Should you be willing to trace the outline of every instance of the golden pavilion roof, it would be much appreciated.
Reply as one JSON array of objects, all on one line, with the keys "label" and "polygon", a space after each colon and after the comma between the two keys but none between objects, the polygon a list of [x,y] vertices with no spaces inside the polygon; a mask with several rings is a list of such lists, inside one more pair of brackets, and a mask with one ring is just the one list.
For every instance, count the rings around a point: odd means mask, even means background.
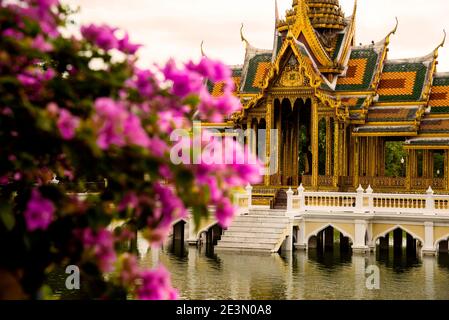
[{"label": "golden pavilion roof", "polygon": [[[293,54],[313,76],[314,80],[319,82],[317,89],[321,98],[339,108],[346,109],[346,121],[355,125],[353,134],[363,136],[377,135],[414,137],[442,135],[449,135],[449,73],[437,72],[438,49],[444,45],[445,40],[427,55],[423,57],[394,60],[388,60],[388,48],[391,36],[397,32],[398,23],[385,38],[367,45],[355,46],[355,20],[357,5],[356,0],[353,15],[345,18],[338,0],[293,0],[292,8],[286,12],[285,20],[279,19],[276,8],[276,23],[273,48],[268,50],[254,48],[241,34],[246,46],[245,60],[242,66],[233,67],[233,77],[237,87],[236,94],[241,97],[245,110],[263,101],[265,95],[275,83],[279,82],[283,69]],[[220,94],[220,84],[208,84],[210,90],[215,96]]]}]

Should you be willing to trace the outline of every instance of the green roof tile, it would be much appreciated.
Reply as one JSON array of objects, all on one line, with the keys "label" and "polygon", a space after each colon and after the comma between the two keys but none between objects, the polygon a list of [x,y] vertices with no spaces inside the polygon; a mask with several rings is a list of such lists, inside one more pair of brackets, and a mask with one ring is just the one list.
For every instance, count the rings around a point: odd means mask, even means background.
[{"label": "green roof tile", "polygon": [[340,84],[339,85],[337,81],[336,91],[363,91],[368,90],[372,82],[374,74],[376,70],[377,63],[379,56],[377,52],[373,49],[354,49],[351,53],[350,60],[358,59],[362,59],[366,58],[367,62],[365,70],[365,74],[364,74],[362,83],[358,84]]}]

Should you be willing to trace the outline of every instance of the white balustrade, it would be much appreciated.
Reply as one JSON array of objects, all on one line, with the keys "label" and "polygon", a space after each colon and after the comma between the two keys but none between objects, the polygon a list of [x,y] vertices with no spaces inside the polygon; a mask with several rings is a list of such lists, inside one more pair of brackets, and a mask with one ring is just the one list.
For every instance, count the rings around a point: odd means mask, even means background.
[{"label": "white balustrade", "polygon": [[393,213],[397,214],[406,213],[430,215],[441,214],[449,214],[449,195],[435,195],[431,188],[424,194],[397,194],[377,193],[369,186],[365,191],[360,185],[356,192],[306,192],[302,184],[298,189],[298,195],[291,195],[292,202],[299,203],[299,209],[295,208],[294,210],[305,211],[317,211],[325,209],[330,212],[347,212],[364,214],[387,213]]}]

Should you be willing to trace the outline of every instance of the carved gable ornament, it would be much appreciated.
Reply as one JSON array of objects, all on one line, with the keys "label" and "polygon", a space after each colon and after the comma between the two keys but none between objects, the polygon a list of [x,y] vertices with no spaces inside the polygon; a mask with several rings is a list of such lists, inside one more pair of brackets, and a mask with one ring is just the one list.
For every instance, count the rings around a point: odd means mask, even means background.
[{"label": "carved gable ornament", "polygon": [[303,87],[310,86],[310,82],[309,78],[305,75],[305,70],[300,64],[294,55],[292,55],[289,60],[287,64],[282,72],[280,77],[275,86],[278,87]]}]

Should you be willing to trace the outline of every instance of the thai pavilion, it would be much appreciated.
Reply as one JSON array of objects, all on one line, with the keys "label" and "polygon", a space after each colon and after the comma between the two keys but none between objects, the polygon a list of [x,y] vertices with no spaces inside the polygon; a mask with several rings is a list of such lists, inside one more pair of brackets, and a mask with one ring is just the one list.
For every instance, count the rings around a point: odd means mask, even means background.
[{"label": "thai pavilion", "polygon": [[[236,91],[244,106],[242,111],[229,116],[229,122],[222,124],[206,124],[210,127],[250,129],[266,129],[264,153],[266,158],[276,162],[277,174],[265,176],[264,184],[259,190],[302,185],[308,190],[353,191],[361,184],[365,189],[369,185],[379,192],[423,192],[430,186],[437,192],[449,191],[449,73],[437,73],[438,51],[444,41],[429,54],[423,57],[398,60],[388,60],[388,49],[391,37],[397,31],[397,26],[379,42],[358,46],[355,41],[357,2],[352,16],[346,18],[337,0],[294,0],[291,9],[287,11],[285,20],[280,20],[276,8],[276,23],[273,48],[269,50],[255,49],[241,34],[246,50],[244,65],[232,67]],[[260,136],[253,135],[247,140],[253,150],[260,152]],[[222,84],[208,85],[213,95],[220,95]],[[272,155],[272,141],[277,141],[276,154]],[[273,137],[270,129],[276,129],[277,137]],[[393,162],[397,170],[389,168]]]}]

